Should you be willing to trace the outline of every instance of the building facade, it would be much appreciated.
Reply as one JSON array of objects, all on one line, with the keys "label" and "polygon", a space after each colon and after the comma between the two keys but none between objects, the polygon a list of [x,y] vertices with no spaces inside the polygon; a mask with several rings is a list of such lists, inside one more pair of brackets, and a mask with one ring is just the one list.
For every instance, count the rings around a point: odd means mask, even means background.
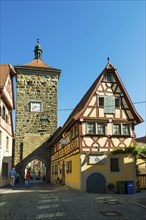
[{"label": "building facade", "polygon": [[[144,153],[140,153],[137,157],[137,162],[136,160],[137,164],[138,180],[138,185],[140,189],[146,189],[146,155]],[[142,149],[146,149],[146,136],[141,137],[136,139],[137,145],[138,147]]]},{"label": "building facade", "polygon": [[133,187],[136,183],[135,160],[130,154],[122,155],[121,154],[115,155],[111,154],[113,150],[119,148],[125,149],[134,146],[135,142],[135,133],[134,129],[136,125],[142,122],[143,120],[135,109],[129,96],[115,68],[108,59],[108,63],[102,72],[94,82],[70,115],[62,128],[58,129],[49,142],[49,148],[51,152],[51,182],[55,184],[64,184],[70,187],[89,192],[98,193],[105,193],[107,190],[107,184],[115,184],[119,181],[133,181]]},{"label": "building facade", "polygon": [[35,56],[33,61],[27,64],[19,66],[14,66],[16,73],[17,86],[16,113],[16,125],[15,148],[14,163],[17,169],[21,176],[24,175],[24,171],[27,164],[34,160],[38,159],[42,161],[46,165],[47,173],[49,172],[48,157],[48,151],[46,150],[47,146],[44,144],[55,131],[57,127],[57,117],[58,95],[58,82],[61,71],[62,70],[53,68],[46,64],[42,60],[42,49],[38,41],[34,51]]},{"label": "building facade", "polygon": [[9,184],[9,173],[12,167],[12,163],[13,143],[14,135],[12,117],[12,109],[13,111],[15,107],[14,104],[14,95],[13,82],[13,78],[15,75],[15,71],[14,69],[11,65],[7,64],[3,64],[5,65],[0,65],[0,186],[3,186]]}]

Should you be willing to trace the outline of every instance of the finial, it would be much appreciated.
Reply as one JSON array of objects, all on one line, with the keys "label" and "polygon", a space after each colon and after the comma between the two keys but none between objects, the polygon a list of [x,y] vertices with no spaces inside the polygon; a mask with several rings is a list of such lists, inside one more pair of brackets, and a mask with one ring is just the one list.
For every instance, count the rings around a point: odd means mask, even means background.
[{"label": "finial", "polygon": [[110,63],[110,58],[108,57],[107,56],[108,64]]},{"label": "finial", "polygon": [[39,45],[40,41],[39,37],[38,39],[37,37],[37,45]]}]

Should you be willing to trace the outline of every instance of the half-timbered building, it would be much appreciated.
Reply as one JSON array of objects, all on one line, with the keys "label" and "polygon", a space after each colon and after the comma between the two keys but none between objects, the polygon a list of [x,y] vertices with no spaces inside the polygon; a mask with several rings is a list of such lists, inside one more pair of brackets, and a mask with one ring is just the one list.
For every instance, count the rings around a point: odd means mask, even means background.
[{"label": "half-timbered building", "polygon": [[14,94],[13,81],[13,77],[17,74],[11,64],[1,64],[0,67],[0,186],[3,186],[9,184],[9,174],[10,170],[12,167],[12,156],[14,133],[13,129],[12,116],[12,109],[13,111],[15,106],[14,103]]},{"label": "half-timbered building", "polygon": [[49,146],[51,150],[51,182],[55,184],[61,183],[73,188],[89,192],[104,193],[106,192],[106,186],[110,183],[115,184],[119,181],[133,181],[134,184],[136,180],[135,163],[134,159],[130,154],[124,155],[114,155],[110,153],[116,148],[126,148],[134,145],[135,141],[135,126],[143,121],[143,120],[137,112],[121,80],[115,67],[110,62],[108,58],[108,63],[104,69],[77,105],[70,115],[62,128],[59,128],[51,138]]}]

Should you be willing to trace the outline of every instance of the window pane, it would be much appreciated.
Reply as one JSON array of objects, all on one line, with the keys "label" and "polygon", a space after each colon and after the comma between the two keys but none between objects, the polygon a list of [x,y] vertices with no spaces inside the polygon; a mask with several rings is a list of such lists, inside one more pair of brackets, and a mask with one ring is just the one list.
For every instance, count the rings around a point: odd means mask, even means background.
[{"label": "window pane", "polygon": [[100,103],[98,103],[99,107],[104,107],[104,97],[99,97],[99,98],[98,102]]},{"label": "window pane", "polygon": [[87,126],[87,134],[94,134],[95,132],[95,123],[88,123]]},{"label": "window pane", "polygon": [[97,133],[100,134],[105,134],[105,124],[101,123],[102,124],[97,124]]},{"label": "window pane", "polygon": [[66,172],[68,173],[72,173],[72,161],[68,161],[67,163],[66,161]]},{"label": "window pane", "polygon": [[120,108],[120,100],[121,99],[117,98],[115,100],[115,106],[116,108]]},{"label": "window pane", "polygon": [[114,135],[118,135],[121,134],[120,124],[114,124],[113,127],[113,133]]},{"label": "window pane", "polygon": [[119,159],[117,158],[110,158],[110,164],[111,172],[118,172],[119,170]]},{"label": "window pane", "polygon": [[124,124],[122,125],[123,131],[123,135],[129,135],[129,124]]}]

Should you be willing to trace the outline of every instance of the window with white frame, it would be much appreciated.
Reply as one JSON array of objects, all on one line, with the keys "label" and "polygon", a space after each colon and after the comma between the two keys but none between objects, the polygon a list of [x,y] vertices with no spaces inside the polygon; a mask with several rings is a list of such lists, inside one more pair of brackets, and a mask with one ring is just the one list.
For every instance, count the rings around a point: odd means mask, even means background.
[{"label": "window with white frame", "polygon": [[129,125],[130,124],[122,124],[122,134],[125,135],[129,135],[130,134]]},{"label": "window with white frame", "polygon": [[109,114],[115,114],[115,109],[117,109],[121,107],[121,102],[120,98],[114,97],[115,96],[110,96],[100,97],[99,95],[98,100],[98,104],[99,108],[104,108],[104,113]]},{"label": "window with white frame", "polygon": [[113,124],[113,135],[130,135],[130,129],[129,124]]},{"label": "window with white frame", "polygon": [[87,123],[87,134],[97,134],[101,135],[105,134],[105,123],[104,123],[90,122],[92,123]]},{"label": "window with white frame", "polygon": [[98,123],[97,126],[97,134],[105,134],[105,124],[103,123]]},{"label": "window with white frame", "polygon": [[121,135],[121,125],[119,124],[113,124],[113,135]]},{"label": "window with white frame", "polygon": [[95,123],[87,123],[87,134],[95,134]]}]

